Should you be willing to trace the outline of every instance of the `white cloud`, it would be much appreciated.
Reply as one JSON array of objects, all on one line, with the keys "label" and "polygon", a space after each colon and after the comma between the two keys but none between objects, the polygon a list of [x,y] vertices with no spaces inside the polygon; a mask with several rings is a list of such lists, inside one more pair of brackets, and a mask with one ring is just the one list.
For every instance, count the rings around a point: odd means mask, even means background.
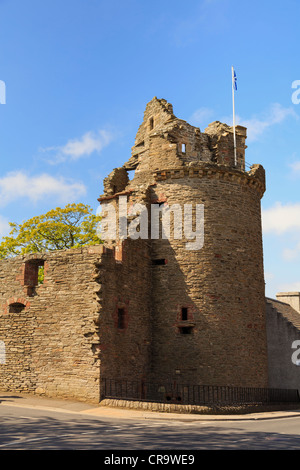
[{"label": "white cloud", "polygon": [[300,161],[296,161],[292,163],[289,166],[292,168],[293,172],[298,173],[300,173]]},{"label": "white cloud", "polygon": [[69,140],[65,145],[61,146],[48,147],[40,150],[43,152],[52,154],[49,159],[49,163],[58,163],[63,162],[67,160],[72,160],[74,161],[79,159],[90,155],[94,152],[100,153],[104,147],[108,145],[112,140],[112,134],[105,130],[100,130],[96,133],[90,131],[85,133],[81,138]]},{"label": "white cloud", "polygon": [[300,232],[300,203],[289,203],[284,205],[279,202],[272,207],[268,209],[262,211],[262,222],[264,233],[272,232],[277,234],[281,234],[295,230]]},{"label": "white cloud", "polygon": [[68,180],[66,178],[60,177],[56,178],[46,173],[34,176],[29,176],[22,171],[18,171],[9,173],[0,179],[0,204],[4,206],[18,199],[27,199],[34,202],[47,198],[52,197],[61,202],[66,203],[69,201],[73,201],[86,193],[86,187],[81,183]]},{"label": "white cloud", "polygon": [[[235,116],[236,124],[247,128],[247,141],[255,141],[270,127],[281,123],[290,117],[295,119],[299,119],[298,115],[292,107],[284,107],[278,103],[273,103],[267,111],[258,116],[254,116],[248,119],[244,119],[238,115]],[[206,125],[211,121],[215,114],[213,109],[205,107],[199,107],[192,115],[189,120],[190,124],[197,126]],[[232,127],[232,115],[230,116],[223,116],[220,120],[225,123],[229,123]],[[300,162],[298,161],[291,165],[295,170],[300,171]]]},{"label": "white cloud", "polygon": [[[254,116],[248,119],[244,119],[238,115],[235,116],[236,125],[240,125],[247,128],[247,141],[255,141],[269,128],[284,121],[289,117],[296,119],[300,119],[298,115],[292,107],[285,108],[278,103],[273,103],[268,110],[262,113],[258,116]],[[221,117],[221,121],[232,125],[232,116],[226,116],[222,118]]]},{"label": "white cloud", "polygon": [[283,205],[282,203],[276,203],[273,207],[262,211],[262,225],[264,234],[273,234],[287,237],[283,240],[286,246],[282,251],[283,260],[287,261],[294,261],[300,256],[300,203],[291,203]]},{"label": "white cloud", "polygon": [[212,118],[214,114],[214,113],[213,109],[205,107],[201,107],[194,112],[190,118],[189,121],[191,124],[197,126],[208,125]]},{"label": "white cloud", "polygon": [[292,107],[284,108],[279,103],[275,103],[271,105],[269,110],[259,117],[253,117],[249,119],[244,120],[237,116],[236,119],[236,123],[247,128],[248,141],[255,141],[264,133],[266,129],[274,125],[282,122],[289,117],[292,117],[298,119],[299,117],[295,111]]}]

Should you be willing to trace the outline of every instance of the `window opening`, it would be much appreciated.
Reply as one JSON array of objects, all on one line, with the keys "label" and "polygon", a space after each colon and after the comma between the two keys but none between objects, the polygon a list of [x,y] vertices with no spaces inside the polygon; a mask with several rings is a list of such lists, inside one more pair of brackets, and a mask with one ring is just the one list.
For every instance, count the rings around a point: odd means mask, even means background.
[{"label": "window opening", "polygon": [[182,153],[184,153],[185,155],[186,151],[186,144],[183,143],[182,146]]},{"label": "window opening", "polygon": [[25,305],[21,303],[17,302],[9,305],[9,313],[18,313],[22,312],[25,308]]},{"label": "window opening", "polygon": [[[135,175],[135,172],[136,168],[135,168],[131,170],[128,170],[129,174],[129,181],[132,181]],[[138,158],[138,155],[137,156]]]},{"label": "window opening", "polygon": [[124,329],[125,327],[125,312],[124,308],[118,308],[118,329]]},{"label": "window opening", "polygon": [[156,260],[152,260],[152,264],[155,265],[165,265],[167,264],[167,260],[165,259],[154,259]]},{"label": "window opening", "polygon": [[44,263],[39,265],[38,266],[38,285],[43,284],[44,280]]},{"label": "window opening", "polygon": [[153,118],[154,117],[150,118],[149,123],[150,130],[152,130],[154,127],[154,119]]},{"label": "window opening", "polygon": [[44,260],[30,260],[25,263],[24,284],[27,286],[34,287],[39,285],[43,283],[44,281]]},{"label": "window opening", "polygon": [[180,327],[180,333],[183,334],[191,334],[192,332],[193,327],[189,326],[190,327]]},{"label": "window opening", "polygon": [[182,307],[181,310],[181,320],[184,321],[188,320],[188,308],[186,307]]}]

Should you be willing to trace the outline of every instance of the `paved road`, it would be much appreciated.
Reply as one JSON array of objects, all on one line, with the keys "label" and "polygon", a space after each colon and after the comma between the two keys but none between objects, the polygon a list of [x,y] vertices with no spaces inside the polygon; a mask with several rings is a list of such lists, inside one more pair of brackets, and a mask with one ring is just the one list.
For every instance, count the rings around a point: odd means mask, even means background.
[{"label": "paved road", "polygon": [[46,406],[29,406],[17,405],[9,400],[2,400],[0,407],[0,450],[86,450],[129,451],[133,450],[160,451],[176,450],[180,454],[192,453],[198,450],[239,450],[243,449],[258,450],[279,450],[300,449],[300,414],[288,417],[252,420],[242,418],[230,420],[214,420],[210,418],[195,416],[184,417],[179,415],[172,418],[156,415],[144,415],[136,413],[130,416],[116,410],[111,413],[101,413],[97,407],[90,410],[85,407],[71,410]]}]

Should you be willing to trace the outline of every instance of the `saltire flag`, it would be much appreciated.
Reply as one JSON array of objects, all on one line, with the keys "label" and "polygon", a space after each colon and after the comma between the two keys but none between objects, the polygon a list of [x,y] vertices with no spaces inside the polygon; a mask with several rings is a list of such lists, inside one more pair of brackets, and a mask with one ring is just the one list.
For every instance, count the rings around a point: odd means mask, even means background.
[{"label": "saltire flag", "polygon": [[235,90],[237,90],[237,79],[235,71],[233,67],[232,68],[232,94],[233,114],[233,133],[234,153],[234,158],[235,166],[237,166],[236,143],[235,126],[235,105],[234,100]]},{"label": "saltire flag", "polygon": [[233,69],[233,86],[236,91],[237,89],[237,78],[236,73]]}]

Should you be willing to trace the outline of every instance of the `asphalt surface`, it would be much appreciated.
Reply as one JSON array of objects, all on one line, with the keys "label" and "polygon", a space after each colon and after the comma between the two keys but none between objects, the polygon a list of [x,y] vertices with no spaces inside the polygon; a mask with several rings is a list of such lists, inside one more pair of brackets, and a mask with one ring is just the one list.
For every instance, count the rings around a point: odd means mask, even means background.
[{"label": "asphalt surface", "polygon": [[174,420],[187,421],[235,421],[275,419],[293,417],[300,417],[300,410],[286,410],[243,414],[221,415],[182,413],[156,412],[139,410],[125,409],[118,407],[111,407],[94,404],[63,399],[57,399],[28,395],[5,392],[0,393],[0,406],[6,405],[25,408],[45,409],[55,411],[62,411],[66,413],[73,413],[86,414],[92,416],[125,419],[139,419],[143,420],[148,419]]},{"label": "asphalt surface", "polygon": [[139,452],[140,466],[144,466],[149,458],[156,453],[167,460],[171,451],[181,458],[195,458],[193,463],[199,467],[202,461],[199,451],[217,450],[300,450],[300,410],[227,415],[186,414],[125,409],[109,407],[75,401],[9,393],[0,393],[0,451],[33,450],[98,450],[101,463],[107,463],[104,459],[115,458],[118,452],[121,457],[128,455],[135,456],[134,452]]}]

